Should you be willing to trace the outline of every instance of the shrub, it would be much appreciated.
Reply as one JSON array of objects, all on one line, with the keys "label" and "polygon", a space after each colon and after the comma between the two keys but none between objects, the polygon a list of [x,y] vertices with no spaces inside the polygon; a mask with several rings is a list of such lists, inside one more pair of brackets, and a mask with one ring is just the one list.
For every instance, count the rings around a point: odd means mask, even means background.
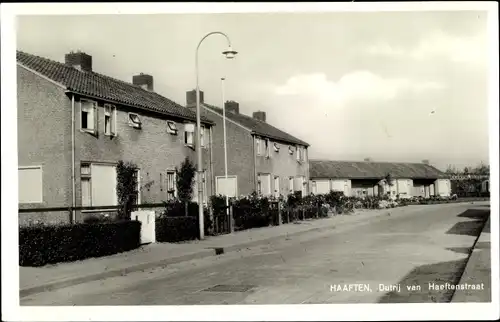
[{"label": "shrub", "polygon": [[271,212],[270,207],[269,198],[258,196],[254,191],[250,196],[241,198],[233,202],[233,216],[235,224],[235,230],[243,230],[253,228],[269,226],[273,221],[273,212]]},{"label": "shrub", "polygon": [[195,166],[193,164],[190,159],[186,157],[181,165],[180,169],[176,169],[177,174],[178,172],[176,183],[178,194],[179,200],[183,202],[189,202],[192,200],[193,190],[193,181],[195,176],[196,170]]},{"label": "shrub", "polygon": [[126,220],[130,219],[130,213],[132,209],[137,202],[138,193],[137,189],[138,179],[136,175],[137,173],[137,167],[134,163],[119,161],[116,169],[117,173],[117,185],[116,187],[117,191],[118,203],[120,207],[118,214],[118,218]]},{"label": "shrub", "polygon": [[190,216],[174,217],[162,216],[156,219],[156,240],[159,242],[175,242],[198,239],[199,235],[198,217]]},{"label": "shrub", "polygon": [[52,264],[80,260],[92,257],[97,257],[106,256],[134,249],[140,246],[141,223],[137,221],[121,221],[89,224],[85,223],[59,225],[53,226],[38,225],[23,227],[19,227],[19,266],[42,266],[46,264]]},{"label": "shrub", "polygon": [[[197,239],[199,236],[198,207],[198,203],[194,202],[188,202],[188,216],[185,215],[185,203],[178,200],[171,200],[173,201],[164,202],[165,208],[160,216],[156,218],[156,238],[158,242],[174,242]],[[209,234],[212,227],[212,221],[207,207],[204,207],[204,226],[205,234]]]}]

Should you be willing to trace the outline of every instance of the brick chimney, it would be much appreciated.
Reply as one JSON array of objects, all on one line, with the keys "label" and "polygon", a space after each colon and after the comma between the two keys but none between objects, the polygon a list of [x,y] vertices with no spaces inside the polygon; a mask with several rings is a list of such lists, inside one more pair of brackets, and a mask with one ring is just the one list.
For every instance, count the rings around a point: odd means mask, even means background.
[{"label": "brick chimney", "polygon": [[421,161],[423,162],[421,163],[428,165],[430,164],[430,161],[426,159]]},{"label": "brick chimney", "polygon": [[225,104],[226,113],[228,112],[230,113],[239,114],[239,103],[235,101],[226,101]]},{"label": "brick chimney", "polygon": [[146,90],[150,91],[154,91],[154,87],[153,76],[146,74],[141,73],[138,75],[133,76],[132,81],[133,84],[141,87]]},{"label": "brick chimney", "polygon": [[87,72],[91,72],[92,70],[92,56],[89,55],[83,52],[77,51],[79,52],[73,52],[73,51],[65,55],[65,64],[69,66],[71,66],[79,70]]},{"label": "brick chimney", "polygon": [[263,122],[266,122],[266,112],[262,111],[257,111],[253,113],[253,118]]},{"label": "brick chimney", "polygon": [[[194,89],[190,91],[187,91],[186,94],[186,106],[189,107],[196,107],[196,90]],[[200,90],[200,104],[203,104],[204,102],[204,92]]]}]

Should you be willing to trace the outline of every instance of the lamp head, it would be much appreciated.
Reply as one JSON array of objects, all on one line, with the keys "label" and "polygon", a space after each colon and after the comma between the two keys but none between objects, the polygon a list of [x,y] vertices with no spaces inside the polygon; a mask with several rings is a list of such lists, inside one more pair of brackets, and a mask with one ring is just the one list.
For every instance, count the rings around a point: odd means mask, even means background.
[{"label": "lamp head", "polygon": [[227,50],[222,53],[226,56],[227,59],[233,59],[236,55],[239,52],[234,51],[230,45]]}]

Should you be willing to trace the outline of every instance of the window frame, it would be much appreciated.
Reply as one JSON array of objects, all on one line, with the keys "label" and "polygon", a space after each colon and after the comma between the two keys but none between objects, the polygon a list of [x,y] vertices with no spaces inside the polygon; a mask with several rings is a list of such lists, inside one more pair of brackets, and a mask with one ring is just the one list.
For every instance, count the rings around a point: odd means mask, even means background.
[{"label": "window frame", "polygon": [[[89,133],[93,134],[97,134],[98,132],[98,104],[95,100],[85,99],[81,98],[79,102],[80,108],[80,131]],[[85,102],[91,104],[92,108],[88,110],[90,110],[92,114],[92,116],[88,116],[89,111],[86,111],[87,115],[87,126],[85,129],[83,126],[83,115]],[[93,124],[93,128],[88,128],[89,124]],[[94,121],[93,122],[89,122],[89,118]]]},{"label": "window frame", "polygon": [[[128,115],[128,122],[129,126],[130,126],[136,129],[142,129],[142,122],[138,113],[129,112]],[[136,116],[138,121],[139,122],[136,122],[132,120],[132,116]]]},{"label": "window frame", "polygon": [[[117,132],[116,129],[116,125],[117,113],[116,106],[112,104],[104,104],[104,134],[108,136],[116,136]],[[110,116],[110,129],[109,133],[106,132],[106,116]],[[107,109],[109,109],[109,112],[107,112]]]},{"label": "window frame", "polygon": [[[176,181],[177,179],[177,173],[175,170],[169,169],[165,171],[165,178],[166,182],[165,189],[167,196],[167,200],[171,200],[171,199],[168,198],[172,197],[172,200],[175,199],[176,198],[178,194]],[[173,175],[172,180],[173,186],[173,190],[168,188],[170,187],[168,185],[169,183],[169,175]],[[170,195],[173,191],[173,195],[171,196]]]},{"label": "window frame", "polygon": [[271,153],[270,148],[271,144],[270,144],[271,142],[267,137],[264,142],[265,152],[265,156],[268,160],[271,156]]},{"label": "window frame", "polygon": [[178,130],[176,122],[168,120],[166,121],[167,127],[167,132],[172,135],[178,135]]},{"label": "window frame", "polygon": [[[195,144],[195,139],[196,127],[194,123],[184,123],[184,145],[190,147],[190,148],[194,148]],[[188,133],[191,134],[192,140],[191,138],[192,143],[187,143]],[[187,131],[187,127],[189,126],[191,126],[193,127],[193,131]]]}]

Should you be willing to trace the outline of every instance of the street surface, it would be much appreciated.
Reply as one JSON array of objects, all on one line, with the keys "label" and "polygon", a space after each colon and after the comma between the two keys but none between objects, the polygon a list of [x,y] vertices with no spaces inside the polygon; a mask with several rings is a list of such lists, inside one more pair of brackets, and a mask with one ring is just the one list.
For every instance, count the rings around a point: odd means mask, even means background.
[{"label": "street surface", "polygon": [[[453,285],[458,283],[467,261],[469,251],[481,230],[490,210],[488,202],[477,202],[473,204],[449,204],[420,207],[405,207],[387,210],[387,214],[368,225],[353,225],[324,232],[307,234],[237,252],[182,263],[74,286],[21,298],[21,305],[179,305],[232,304],[292,304],[369,303],[449,302],[453,294],[446,283]],[[475,280],[479,288],[483,281]],[[429,289],[431,283],[435,289]]]}]

